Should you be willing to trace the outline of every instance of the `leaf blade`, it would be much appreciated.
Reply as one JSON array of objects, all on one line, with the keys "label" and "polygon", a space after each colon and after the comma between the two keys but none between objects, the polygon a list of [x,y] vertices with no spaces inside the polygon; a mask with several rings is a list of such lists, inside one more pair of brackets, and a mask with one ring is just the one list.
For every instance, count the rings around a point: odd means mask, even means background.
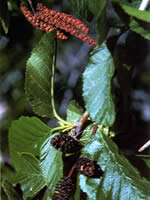
[{"label": "leaf blade", "polygon": [[85,102],[85,106],[91,117],[97,124],[105,125],[106,126],[110,126],[114,123],[115,117],[115,108],[112,97],[111,90],[111,80],[114,73],[114,66],[112,58],[105,44],[101,44],[103,45],[100,47],[96,47],[92,53],[85,71],[84,70],[83,77],[83,97]]},{"label": "leaf blade", "polygon": [[2,186],[6,194],[7,194],[8,200],[21,200],[21,198],[17,192],[15,190],[11,184],[6,180],[5,179],[2,183]]},{"label": "leaf blade", "polygon": [[122,8],[123,8],[126,13],[132,16],[138,18],[136,19],[142,20],[146,22],[150,22],[150,13],[147,11],[140,10],[136,8],[129,6],[125,4],[120,4]]},{"label": "leaf blade", "polygon": [[13,165],[17,171],[18,170],[20,169],[20,158],[18,153],[26,152],[31,153],[36,156],[39,156],[40,154],[40,147],[49,133],[50,133],[51,129],[42,122],[42,121],[35,117],[20,117],[19,120],[14,121],[11,126],[9,130],[9,144],[10,154]]},{"label": "leaf blade", "polygon": [[61,152],[57,150],[49,144],[52,138],[53,137],[58,133],[55,134],[47,138],[41,147],[40,160],[40,164],[42,171],[42,173],[45,178],[47,185],[50,189],[50,195],[52,196],[53,193],[56,185],[63,175],[63,165],[62,156],[62,152]]},{"label": "leaf blade", "polygon": [[51,92],[51,87],[52,67],[55,67],[55,57],[56,47],[55,36],[55,32],[49,32],[51,33],[46,33],[41,39],[39,43],[33,50],[30,58],[28,59],[26,69],[25,90],[27,96],[35,113],[43,117],[52,117],[53,115],[52,110],[51,99],[51,95],[50,90]]},{"label": "leaf blade", "polygon": [[20,156],[20,158],[22,162],[22,169],[18,171],[18,181],[21,185],[21,187],[23,191],[23,195],[24,199],[27,199],[28,197],[32,197],[36,195],[36,193],[40,191],[46,184],[46,182],[42,174],[42,173],[39,160],[32,154],[28,153],[21,153]]},{"label": "leaf blade", "polygon": [[150,35],[149,30],[148,30],[139,24],[137,20],[133,19],[132,18],[129,25],[131,29],[131,30],[139,34],[144,38],[150,40]]}]

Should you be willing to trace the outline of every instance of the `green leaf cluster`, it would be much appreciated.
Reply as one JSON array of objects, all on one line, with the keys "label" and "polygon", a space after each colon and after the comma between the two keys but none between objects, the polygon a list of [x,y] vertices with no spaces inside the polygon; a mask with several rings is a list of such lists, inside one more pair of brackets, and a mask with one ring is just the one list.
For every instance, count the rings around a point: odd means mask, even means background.
[{"label": "green leaf cluster", "polygon": [[63,166],[61,156],[61,152],[55,150],[50,144],[52,130],[47,126],[39,119],[35,117],[22,117],[18,120],[13,122],[11,127],[9,131],[9,146],[11,157],[12,162],[15,169],[17,173],[17,179],[16,181],[20,183],[23,191],[24,199],[35,196],[44,186],[50,187],[52,193],[53,192],[56,184],[62,175]]},{"label": "green leaf cluster", "polygon": [[103,130],[98,130],[95,135],[87,144],[82,151],[82,155],[92,160],[96,160],[99,165],[104,171],[104,175],[99,179],[94,179],[90,178],[80,175],[80,186],[83,191],[88,195],[88,199],[93,200],[97,200],[101,198],[104,199],[113,199],[111,200],[120,199],[143,199],[147,200],[150,199],[150,183],[146,179],[142,178],[135,168],[133,167],[125,157],[120,154],[117,147],[111,139],[104,134]]}]

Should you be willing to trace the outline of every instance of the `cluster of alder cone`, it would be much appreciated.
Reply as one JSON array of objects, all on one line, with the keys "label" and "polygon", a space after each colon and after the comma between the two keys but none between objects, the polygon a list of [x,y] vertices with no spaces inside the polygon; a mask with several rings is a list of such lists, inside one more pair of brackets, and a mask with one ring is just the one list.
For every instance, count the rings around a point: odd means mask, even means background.
[{"label": "cluster of alder cone", "polygon": [[75,137],[70,135],[66,132],[64,132],[59,135],[54,136],[51,140],[51,145],[57,149],[58,150],[62,151],[64,154],[69,153],[77,154],[79,155],[68,176],[61,179],[60,182],[57,183],[53,197],[53,200],[69,200],[73,199],[73,195],[75,191],[75,185],[73,182],[72,174],[76,171],[86,176],[93,178],[100,178],[98,177],[102,176],[103,172],[100,168],[96,161],[83,157],[80,153],[80,151],[83,147],[83,146],[79,140]]}]

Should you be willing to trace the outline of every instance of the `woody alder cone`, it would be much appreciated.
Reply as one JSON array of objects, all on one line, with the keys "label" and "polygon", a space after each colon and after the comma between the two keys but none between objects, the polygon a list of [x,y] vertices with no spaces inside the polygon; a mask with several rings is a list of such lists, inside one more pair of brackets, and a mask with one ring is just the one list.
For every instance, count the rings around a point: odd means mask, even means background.
[{"label": "woody alder cone", "polygon": [[76,164],[76,166],[77,170],[82,174],[89,177],[96,177],[94,178],[98,177],[97,178],[101,176],[102,176],[103,172],[100,168],[98,164],[95,162],[97,161],[91,160],[82,156],[81,155]]},{"label": "woody alder cone", "polygon": [[73,197],[74,189],[74,185],[71,179],[72,178],[64,177],[56,186],[54,194],[52,199],[55,200],[73,200],[72,195]]},{"label": "woody alder cone", "polygon": [[71,136],[68,135],[67,132],[65,132],[59,135],[54,136],[51,140],[51,145],[57,149],[61,149],[59,150],[65,153],[73,153],[80,150],[83,146],[79,141],[75,139]]}]

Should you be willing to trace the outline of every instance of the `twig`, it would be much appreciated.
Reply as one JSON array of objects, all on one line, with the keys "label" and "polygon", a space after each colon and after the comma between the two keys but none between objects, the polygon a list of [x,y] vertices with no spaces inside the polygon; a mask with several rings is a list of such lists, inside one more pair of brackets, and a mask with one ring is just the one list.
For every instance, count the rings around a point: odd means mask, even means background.
[{"label": "twig", "polygon": [[150,140],[148,140],[139,150],[138,148],[138,152],[142,152],[143,151],[150,146]]},{"label": "twig", "polygon": [[85,123],[89,116],[89,113],[86,111],[82,116],[80,120],[76,122],[76,127],[75,134],[77,137],[80,132],[82,128],[84,123]]},{"label": "twig", "polygon": [[95,124],[92,131],[90,138],[95,134],[98,128],[98,126],[99,125]]},{"label": "twig", "polygon": [[139,10],[145,10],[148,5],[148,4],[150,0],[142,0],[141,4],[140,5]]},{"label": "twig", "polygon": [[72,175],[76,167],[76,164],[74,164],[74,165],[71,169],[67,177],[68,178],[70,178]]}]

